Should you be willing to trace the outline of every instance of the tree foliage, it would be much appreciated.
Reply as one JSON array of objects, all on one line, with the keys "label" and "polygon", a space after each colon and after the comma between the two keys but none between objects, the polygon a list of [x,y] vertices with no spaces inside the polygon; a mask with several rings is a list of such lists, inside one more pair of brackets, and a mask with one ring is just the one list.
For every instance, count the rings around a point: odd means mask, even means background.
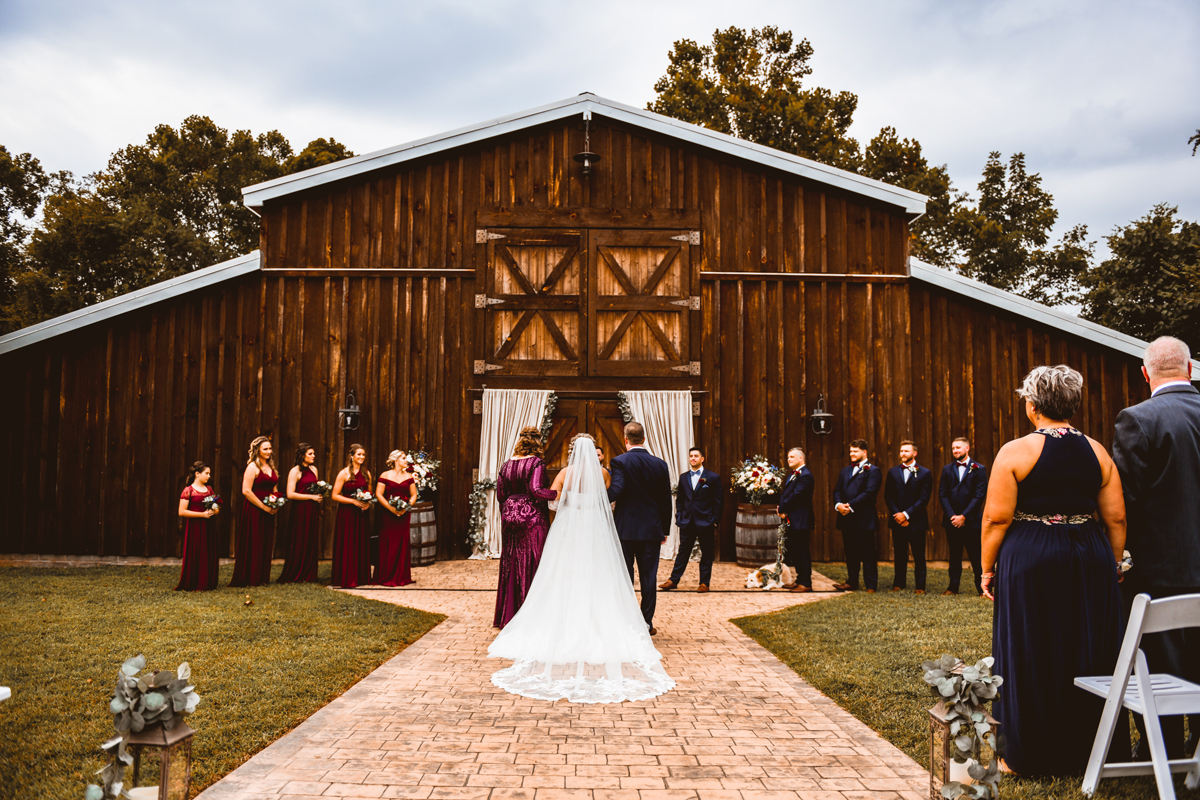
[{"label": "tree foliage", "polygon": [[1159,203],[1144,217],[1114,231],[1107,239],[1112,255],[1090,271],[1082,280],[1085,293],[1082,317],[1136,337],[1148,340],[1164,335],[1175,336],[1187,342],[1194,352],[1200,348],[1200,223],[1179,220],[1177,207]]},{"label": "tree foliage", "polygon": [[0,145],[0,308],[6,308],[11,302],[13,281],[24,261],[24,246],[29,234],[28,219],[34,216],[52,179],[43,170],[38,160],[28,153],[13,155],[4,146]]},{"label": "tree foliage", "polygon": [[34,231],[24,251],[22,265],[3,282],[11,294],[3,303],[3,326],[10,330],[241,255],[258,247],[259,219],[242,204],[242,187],[353,156],[352,152],[334,139],[316,139],[297,155],[278,130],[256,135],[247,130],[227,131],[207,117],[195,115],[187,118],[178,128],[159,124],[143,144],[131,144],[112,155],[105,169],[78,182],[65,181],[46,198],[41,226]]}]

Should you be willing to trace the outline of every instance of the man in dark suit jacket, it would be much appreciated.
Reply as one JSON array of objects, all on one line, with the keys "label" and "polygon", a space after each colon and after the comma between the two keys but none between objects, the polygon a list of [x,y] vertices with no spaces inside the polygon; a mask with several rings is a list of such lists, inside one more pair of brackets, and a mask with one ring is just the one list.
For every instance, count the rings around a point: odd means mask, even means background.
[{"label": "man in dark suit jacket", "polygon": [[810,542],[811,532],[814,525],[813,498],[814,480],[812,474],[805,465],[805,453],[800,447],[790,449],[787,455],[789,473],[780,495],[779,514],[788,527],[785,542],[784,563],[795,571],[795,580],[784,587],[793,592],[803,593],[812,591]]},{"label": "man in dark suit jacket", "polygon": [[611,477],[608,498],[614,505],[614,519],[632,582],[634,578],[634,564],[636,560],[642,596],[641,611],[652,635],[657,633],[653,621],[656,599],[656,586],[660,546],[668,538],[672,508],[669,471],[665,461],[650,454],[644,447],[645,432],[640,422],[629,422],[624,429],[626,452],[610,461]]},{"label": "man in dark suit jacket", "polygon": [[970,443],[964,436],[952,440],[951,452],[955,460],[943,467],[939,481],[938,494],[943,513],[943,523],[949,544],[949,584],[943,595],[959,594],[962,571],[962,556],[965,548],[972,567],[976,592],[982,593],[981,540],[982,515],[987,488],[987,467],[969,458]]},{"label": "man in dark suit jacket", "polygon": [[685,571],[695,544],[699,539],[701,555],[698,592],[709,592],[715,549],[715,529],[722,517],[724,498],[719,474],[704,467],[705,456],[701,448],[693,446],[688,455],[690,470],[680,475],[675,495],[676,523],[680,531],[679,547],[670,578],[657,588],[668,591],[677,587]]},{"label": "man in dark suit jacket", "polygon": [[882,481],[882,471],[868,462],[867,441],[857,438],[850,443],[849,454],[851,464],[841,470],[833,494],[837,515],[836,528],[842,532],[848,575],[847,582],[834,584],[835,588],[844,591],[857,590],[860,564],[867,593],[875,593],[877,586],[877,551],[875,539],[878,523],[876,504]]},{"label": "man in dark suit jacket", "polygon": [[894,575],[893,592],[906,589],[908,556],[910,548],[914,563],[915,594],[925,594],[927,572],[925,550],[928,521],[927,505],[932,493],[932,473],[916,463],[917,448],[911,440],[901,441],[899,454],[901,464],[890,469],[885,482],[884,496],[889,515],[888,523],[892,534],[894,557]]},{"label": "man in dark suit jacket", "polygon": [[[1200,440],[1200,395],[1191,383],[1191,359],[1187,344],[1169,336],[1152,341],[1144,355],[1143,373],[1152,390],[1152,398],[1118,413],[1112,453],[1121,479],[1126,503],[1127,525],[1126,547],[1132,556],[1133,567],[1125,576],[1121,587],[1128,607],[1136,594],[1144,592],[1155,598],[1200,592]],[[1173,673],[1193,682],[1200,682],[1200,630],[1186,629],[1145,636],[1141,645],[1151,671]],[[1167,752],[1171,758],[1185,758],[1182,717],[1161,717]],[[1191,715],[1190,726],[1194,742],[1200,719]]]}]

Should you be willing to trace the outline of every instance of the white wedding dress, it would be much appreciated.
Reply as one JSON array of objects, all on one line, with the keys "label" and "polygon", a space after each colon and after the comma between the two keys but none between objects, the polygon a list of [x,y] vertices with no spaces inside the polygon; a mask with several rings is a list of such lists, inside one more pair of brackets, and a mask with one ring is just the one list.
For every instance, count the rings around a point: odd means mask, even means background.
[{"label": "white wedding dress", "polygon": [[577,703],[610,703],[655,698],[676,685],[661,666],[661,655],[654,646],[641,613],[624,560],[593,440],[580,436],[571,450],[567,478],[559,499],[556,519],[550,528],[541,560],[522,607],[489,646],[488,656],[514,660],[513,666],[494,672],[492,682],[509,693],[550,701],[562,699]]}]

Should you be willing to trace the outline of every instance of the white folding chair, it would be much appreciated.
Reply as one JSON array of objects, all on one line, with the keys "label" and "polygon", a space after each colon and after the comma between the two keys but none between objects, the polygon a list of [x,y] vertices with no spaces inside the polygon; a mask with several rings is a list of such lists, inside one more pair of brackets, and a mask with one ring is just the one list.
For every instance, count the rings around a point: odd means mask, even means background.
[{"label": "white folding chair", "polygon": [[[1189,627],[1200,627],[1200,594],[1188,595],[1152,600],[1148,594],[1139,594],[1134,601],[1131,615],[1113,676],[1076,677],[1075,685],[1106,700],[1082,785],[1082,792],[1089,797],[1093,795],[1101,778],[1154,773],[1161,799],[1172,800],[1176,797],[1171,776],[1172,772],[1187,772],[1186,786],[1193,790],[1200,782],[1200,758],[1168,760],[1159,717],[1186,714],[1200,714],[1200,686],[1169,674],[1150,674],[1140,645],[1143,635]],[[1152,762],[1104,763],[1119,715],[1127,709],[1142,715]]]}]

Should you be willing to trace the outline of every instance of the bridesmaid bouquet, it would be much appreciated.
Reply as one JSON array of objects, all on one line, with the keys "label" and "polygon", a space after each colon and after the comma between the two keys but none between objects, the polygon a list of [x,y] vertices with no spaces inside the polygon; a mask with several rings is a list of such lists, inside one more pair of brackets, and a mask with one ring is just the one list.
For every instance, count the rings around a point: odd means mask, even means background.
[{"label": "bridesmaid bouquet", "polygon": [[360,502],[364,502],[370,504],[375,504],[377,500],[376,496],[372,493],[364,489],[359,489],[354,492],[352,498]]},{"label": "bridesmaid bouquet", "polygon": [[262,500],[263,504],[270,508],[276,509],[277,510],[283,507],[287,501],[286,498],[281,495],[272,493]]},{"label": "bridesmaid bouquet", "polygon": [[410,508],[410,503],[405,499],[399,496],[394,496],[389,498],[388,499],[388,504],[394,508],[401,515]]},{"label": "bridesmaid bouquet", "polygon": [[214,492],[202,499],[205,510],[219,511],[223,501],[221,497]]},{"label": "bridesmaid bouquet", "polygon": [[332,485],[325,481],[320,480],[311,486],[311,494],[321,497],[323,499],[327,498],[331,495],[332,489]]}]

